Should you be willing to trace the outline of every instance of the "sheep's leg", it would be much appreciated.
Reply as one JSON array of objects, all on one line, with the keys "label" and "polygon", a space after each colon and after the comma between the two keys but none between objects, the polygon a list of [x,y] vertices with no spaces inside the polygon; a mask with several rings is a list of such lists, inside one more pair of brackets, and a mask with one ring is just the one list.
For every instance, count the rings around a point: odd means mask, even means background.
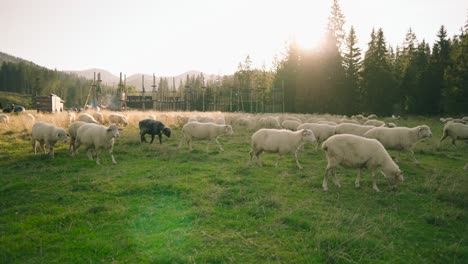
[{"label": "sheep's leg", "polygon": [[339,188],[341,188],[341,186],[338,178],[336,174],[336,167],[334,167],[332,171],[333,173],[333,177],[335,178],[333,178],[335,186]]},{"label": "sheep's leg", "polygon": [[362,169],[360,167],[358,170],[358,174],[355,181],[355,187],[358,188],[360,187],[360,182]]},{"label": "sheep's leg", "polygon": [[155,135],[153,134],[151,134],[151,139],[150,144],[152,144],[155,138]]},{"label": "sheep's leg", "polygon": [[113,152],[113,146],[112,146],[109,151],[110,157],[111,155],[112,162],[113,164],[117,164],[117,163],[114,157]]},{"label": "sheep's leg", "polygon": [[162,134],[158,134],[158,136],[160,144],[162,144]]},{"label": "sheep's leg", "polygon": [[219,147],[221,152],[224,152],[224,150],[221,145],[219,141],[218,142],[218,138],[215,138],[215,142],[217,143]]},{"label": "sheep's leg", "polygon": [[183,141],[186,141],[185,136],[185,134],[180,141],[178,147],[180,149],[182,145]]},{"label": "sheep's leg", "polygon": [[37,142],[34,140],[33,139],[32,146],[32,152],[33,150],[34,154],[37,154],[37,147],[36,149],[37,145]]},{"label": "sheep's leg", "polygon": [[371,173],[373,188],[376,192],[380,192],[379,187],[378,189],[376,182],[375,173],[372,169]]},{"label": "sheep's leg", "polygon": [[327,167],[325,171],[322,185],[324,191],[328,191],[328,182],[327,184],[328,178],[328,174],[331,169],[331,168],[327,166]]},{"label": "sheep's leg", "polygon": [[452,143],[455,147],[456,145],[456,139],[454,138],[452,138]]},{"label": "sheep's leg", "polygon": [[414,163],[419,164],[419,162],[415,157],[414,151],[411,149],[409,151],[412,157]]},{"label": "sheep's leg", "polygon": [[93,154],[92,153],[93,149],[92,148],[88,148],[87,152],[87,156],[89,160],[93,160]]},{"label": "sheep's leg", "polygon": [[440,147],[441,143],[444,139],[448,137],[448,136],[444,131],[444,133],[439,142],[438,147]]},{"label": "sheep's leg", "polygon": [[189,139],[187,139],[187,143],[189,146],[189,150],[192,151],[193,149],[192,145],[192,141],[191,138]]},{"label": "sheep's leg", "polygon": [[140,133],[140,141],[141,143],[146,142],[145,133]]},{"label": "sheep's leg", "polygon": [[280,154],[278,154],[278,157],[275,163],[275,167],[278,167],[279,162],[282,157],[282,155]]},{"label": "sheep's leg", "polygon": [[100,165],[100,158],[101,150],[96,150],[96,164],[99,165]]},{"label": "sheep's leg", "polygon": [[252,166],[252,162],[254,154],[253,152],[254,152],[253,148],[249,153],[250,158],[249,161],[249,166]]},{"label": "sheep's leg", "polygon": [[299,150],[298,148],[294,153],[293,155],[295,159],[298,169],[302,169],[302,167],[299,162],[298,160],[297,153]]},{"label": "sheep's leg", "polygon": [[39,143],[41,150],[43,153],[43,154],[47,154],[46,151],[45,147],[45,143],[42,141],[39,142]]},{"label": "sheep's leg", "polygon": [[51,157],[54,158],[54,146],[51,144],[49,144],[49,155],[53,156]]},{"label": "sheep's leg", "polygon": [[260,160],[260,156],[263,152],[264,151],[260,151],[256,153],[257,161],[257,165],[260,167],[264,166],[263,165],[263,163],[261,159]]}]

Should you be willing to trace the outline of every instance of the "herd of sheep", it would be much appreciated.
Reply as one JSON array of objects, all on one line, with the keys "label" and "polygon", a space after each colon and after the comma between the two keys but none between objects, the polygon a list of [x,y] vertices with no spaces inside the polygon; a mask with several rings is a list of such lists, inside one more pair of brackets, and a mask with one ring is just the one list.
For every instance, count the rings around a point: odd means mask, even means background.
[{"label": "herd of sheep", "polygon": [[[225,151],[218,140],[221,136],[234,134],[233,127],[252,131],[251,141],[250,162],[252,166],[255,157],[257,166],[262,166],[260,155],[264,152],[278,154],[276,167],[284,154],[292,154],[298,168],[302,169],[297,156],[298,152],[303,149],[305,143],[317,142],[325,153],[328,164],[325,171],[322,186],[324,191],[328,190],[328,177],[331,172],[335,186],[341,187],[335,172],[338,165],[359,169],[355,183],[356,187],[360,186],[361,169],[366,168],[370,171],[374,190],[379,191],[375,179],[375,172],[380,172],[388,179],[392,186],[396,186],[403,181],[403,175],[397,164],[400,151],[407,151],[411,153],[414,162],[418,162],[414,156],[413,147],[418,141],[433,136],[428,125],[421,125],[411,128],[397,126],[393,123],[386,123],[377,119],[375,115],[366,117],[361,115],[339,118],[327,118],[303,115],[259,116],[238,115],[214,116],[185,115],[180,114],[170,117],[165,115],[141,114],[137,117],[133,117],[138,124],[140,135],[140,142],[146,142],[145,134],[151,135],[151,144],[157,134],[162,145],[162,136],[171,137],[171,128],[164,124],[172,117],[172,125],[181,127],[182,136],[179,145],[180,149],[185,142],[192,151],[192,139],[208,140],[207,150],[211,141],[215,142],[221,151]],[[113,154],[114,141],[120,137],[120,131],[130,123],[127,116],[117,113],[106,113],[98,112],[80,113],[68,112],[66,119],[68,130],[49,122],[37,121],[33,114],[25,114],[27,121],[32,123],[31,142],[34,153],[37,153],[37,143],[45,155],[47,145],[49,156],[54,157],[54,147],[57,142],[70,140],[69,148],[74,157],[80,147],[86,151],[89,159],[96,157],[96,163],[100,164],[101,153],[106,150],[110,155],[113,163],[117,164]],[[454,144],[458,140],[468,140],[468,116],[461,119],[440,120],[446,122],[439,144],[449,136]],[[10,121],[8,114],[0,114],[0,124],[7,126]],[[397,157],[393,160],[388,153],[388,149],[398,151]],[[394,121],[400,117],[392,116]],[[468,163],[464,168],[468,169]]]}]

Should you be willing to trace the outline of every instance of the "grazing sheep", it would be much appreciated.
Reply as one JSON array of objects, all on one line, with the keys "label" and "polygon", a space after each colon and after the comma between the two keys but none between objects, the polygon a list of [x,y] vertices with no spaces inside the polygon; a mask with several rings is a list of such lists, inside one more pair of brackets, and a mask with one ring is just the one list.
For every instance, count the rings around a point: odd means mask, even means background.
[{"label": "grazing sheep", "polygon": [[88,123],[90,123],[99,124],[99,123],[94,117],[89,114],[85,113],[81,113],[83,114],[78,115],[77,121],[82,121]]},{"label": "grazing sheep", "polygon": [[282,122],[281,126],[285,129],[286,129],[293,131],[297,131],[298,128],[302,123],[295,120],[286,120]]},{"label": "grazing sheep", "polygon": [[367,118],[368,119],[377,119],[377,115],[373,114],[370,114]]},{"label": "grazing sheep", "polygon": [[109,154],[111,155],[113,165],[117,163],[113,155],[113,146],[115,141],[120,135],[119,131],[123,130],[114,124],[107,127],[101,125],[93,124],[84,124],[78,128],[77,133],[75,144],[75,151],[82,145],[84,145],[87,151],[87,155],[90,160],[93,160],[92,150],[96,155],[96,164],[100,165],[100,155],[102,150],[109,150]]},{"label": "grazing sheep", "polygon": [[9,123],[9,116],[6,114],[0,114],[0,123],[7,124]]},{"label": "grazing sheep", "polygon": [[325,172],[322,186],[324,191],[328,191],[328,176],[331,171],[333,174],[334,182],[337,187],[341,187],[338,179],[336,175],[336,167],[340,165],[359,169],[357,177],[355,181],[355,186],[360,187],[361,168],[368,168],[370,171],[373,184],[373,189],[378,192],[380,191],[376,184],[375,175],[375,171],[378,170],[394,185],[398,185],[403,180],[403,176],[399,168],[390,156],[384,147],[379,141],[349,134],[343,135],[335,135],[326,140],[322,145],[322,148],[326,153],[328,164]]},{"label": "grazing sheep", "polygon": [[219,117],[214,119],[214,123],[220,125],[225,125],[226,123],[225,119],[223,117]]},{"label": "grazing sheep", "polygon": [[70,140],[69,149],[72,153],[72,155],[76,155],[75,142],[77,136],[77,132],[80,127],[85,124],[89,124],[88,123],[81,121],[74,121],[68,128],[68,132],[70,136]]},{"label": "grazing sheep", "polygon": [[369,120],[364,123],[364,125],[374,126],[376,127],[385,126],[385,123],[383,121],[372,119]]},{"label": "grazing sheep", "polygon": [[187,123],[189,122],[189,117],[180,115],[177,115],[176,118],[178,126],[181,127]]},{"label": "grazing sheep", "polygon": [[467,171],[468,171],[468,163],[464,166],[464,170]]},{"label": "grazing sheep", "polygon": [[124,126],[127,126],[129,124],[125,116],[124,116],[120,114],[110,114],[108,118],[110,123],[120,124]]},{"label": "grazing sheep", "polygon": [[67,112],[68,123],[70,124],[76,120],[76,113],[73,112],[69,110]]},{"label": "grazing sheep", "polygon": [[392,115],[391,117],[392,119],[397,120],[401,118],[400,116]]},{"label": "grazing sheep", "polygon": [[386,126],[386,127],[393,128],[398,126],[394,123],[390,122],[391,123],[387,123]]},{"label": "grazing sheep", "polygon": [[445,123],[449,121],[452,121],[454,119],[452,117],[448,117],[446,118],[440,118],[439,120],[443,123]]},{"label": "grazing sheep", "polygon": [[452,138],[452,144],[456,146],[455,141],[458,140],[468,140],[468,125],[453,122],[449,122],[444,126],[443,130],[443,134],[439,142],[439,146],[444,139],[448,137]]},{"label": "grazing sheep", "polygon": [[324,124],[332,126],[336,126],[337,124],[336,122],[330,121],[319,121],[315,123],[320,124]]},{"label": "grazing sheep", "polygon": [[56,127],[51,124],[43,122],[36,122],[32,127],[32,139],[31,141],[33,150],[36,155],[37,151],[37,142],[39,142],[42,151],[46,155],[45,145],[49,145],[49,155],[54,157],[54,147],[57,141],[61,140],[66,144],[67,136],[67,132],[62,128]]},{"label": "grazing sheep", "polygon": [[337,125],[335,129],[335,134],[350,134],[354,135],[361,136],[369,130],[375,128],[374,126],[362,125],[346,123],[342,123],[342,124]]},{"label": "grazing sheep", "polygon": [[[317,142],[320,144],[321,143],[327,139],[335,134],[335,131],[336,127],[331,125],[323,124],[310,123],[306,123],[301,125],[297,128],[299,130],[304,129],[308,129],[312,131],[313,132]],[[317,151],[318,144],[316,145],[316,149]]]},{"label": "grazing sheep", "polygon": [[419,163],[416,159],[414,155],[413,148],[416,143],[420,140],[432,136],[432,133],[430,129],[427,125],[423,125],[412,128],[402,127],[389,128],[385,127],[377,127],[370,130],[366,132],[363,136],[368,138],[372,138],[376,139],[382,143],[384,147],[388,150],[398,150],[397,160],[398,159],[401,151],[408,151],[411,153],[414,162]]},{"label": "grazing sheep", "polygon": [[143,120],[147,119],[156,120],[156,116],[152,114],[148,114],[143,116]]},{"label": "grazing sheep", "polygon": [[242,117],[240,118],[239,118],[233,123],[238,126],[243,126],[248,127],[250,126],[250,122],[249,118]]},{"label": "grazing sheep", "polygon": [[171,135],[171,130],[170,128],[165,126],[162,122],[150,119],[146,119],[139,122],[140,136],[141,142],[146,142],[145,136],[146,134],[150,134],[151,135],[151,139],[150,144],[152,144],[156,135],[158,135],[160,144],[162,144],[162,134],[166,135],[169,139]]},{"label": "grazing sheep", "polygon": [[188,144],[190,152],[192,149],[192,139],[205,139],[209,140],[207,146],[207,152],[210,142],[214,140],[218,145],[222,153],[224,150],[217,139],[223,135],[232,135],[233,133],[232,127],[229,125],[219,125],[212,123],[202,123],[193,121],[188,123],[184,125],[182,129],[183,137],[179,144],[179,149],[184,141]]},{"label": "grazing sheep", "polygon": [[104,115],[102,113],[98,112],[94,112],[92,115],[96,121],[97,121],[101,124],[104,124]]},{"label": "grazing sheep", "polygon": [[36,119],[35,116],[30,113],[27,113],[26,116],[26,120],[31,123],[35,122]]},{"label": "grazing sheep", "polygon": [[281,128],[280,124],[277,118],[272,117],[270,116],[266,116],[268,117],[264,117],[259,120],[260,126],[264,128]]},{"label": "grazing sheep", "polygon": [[307,129],[302,129],[295,132],[283,129],[279,130],[275,129],[260,129],[253,134],[251,138],[251,151],[249,152],[250,158],[250,164],[252,164],[253,156],[256,156],[257,166],[263,166],[259,156],[264,152],[273,153],[278,153],[278,158],[275,164],[276,168],[282,155],[286,153],[291,153],[294,157],[298,168],[302,170],[302,166],[299,163],[297,157],[297,153],[302,147],[305,142],[311,142],[309,143],[317,142],[313,132]]}]

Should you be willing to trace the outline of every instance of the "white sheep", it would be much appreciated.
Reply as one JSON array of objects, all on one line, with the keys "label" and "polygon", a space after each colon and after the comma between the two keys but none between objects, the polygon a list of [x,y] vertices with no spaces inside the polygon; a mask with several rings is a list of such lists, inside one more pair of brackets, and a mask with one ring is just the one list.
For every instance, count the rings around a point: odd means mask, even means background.
[{"label": "white sheep", "polygon": [[355,183],[355,187],[360,187],[361,169],[368,168],[371,174],[373,189],[378,192],[380,191],[376,184],[375,171],[378,170],[394,185],[398,185],[403,180],[403,176],[399,168],[390,156],[384,147],[379,141],[349,134],[335,135],[326,140],[322,145],[322,148],[326,153],[328,164],[324,174],[322,186],[324,191],[328,191],[328,176],[330,172],[333,174],[334,182],[337,187],[341,187],[340,183],[336,175],[336,166],[341,165],[347,167],[358,168],[359,170]]},{"label": "white sheep", "polygon": [[251,123],[249,118],[245,117],[240,117],[242,118],[239,118],[233,123],[238,126],[242,126],[249,127]]},{"label": "white sheep", "polygon": [[[323,124],[310,123],[306,123],[301,125],[297,128],[298,130],[303,129],[308,129],[312,131],[313,132],[317,142],[320,144],[321,143],[327,139],[335,134],[335,131],[336,127],[331,125]],[[318,144],[316,145],[316,149],[317,151]]]},{"label": "white sheep", "polygon": [[9,116],[6,114],[0,114],[0,123],[4,124],[8,124],[9,122]]},{"label": "white sheep", "polygon": [[152,114],[146,114],[148,115],[144,115],[142,119],[143,120],[147,119],[156,120],[156,116]]},{"label": "white sheep", "polygon": [[220,125],[212,123],[202,123],[193,121],[188,123],[184,125],[182,129],[183,137],[179,144],[179,149],[184,141],[188,144],[190,152],[192,149],[192,139],[209,140],[207,146],[207,151],[211,141],[215,141],[218,145],[222,153],[224,150],[217,139],[223,135],[232,135],[233,133],[232,127],[229,125]]},{"label": "white sheep", "polygon": [[99,124],[99,123],[94,117],[87,113],[83,113],[79,115],[78,116],[77,121],[82,121],[88,123],[90,123]]},{"label": "white sheep", "polygon": [[28,113],[27,112],[26,117],[27,122],[32,123],[34,123],[36,119],[34,115],[30,113]]},{"label": "white sheep", "polygon": [[264,152],[271,153],[278,153],[278,158],[275,164],[277,168],[280,158],[286,153],[290,153],[294,156],[298,169],[303,169],[297,158],[297,154],[305,142],[309,142],[312,143],[316,141],[314,134],[311,130],[303,129],[294,132],[284,129],[279,130],[277,129],[260,129],[253,134],[251,138],[251,151],[249,152],[250,158],[250,164],[252,164],[253,156],[255,156],[257,161],[257,166],[263,166],[259,156]]},{"label": "white sheep", "polygon": [[225,125],[226,123],[225,119],[223,118],[225,117],[219,117],[214,119],[214,123],[220,125]]},{"label": "white sheep", "polygon": [[100,156],[102,150],[108,150],[111,156],[113,165],[117,163],[114,157],[113,152],[113,146],[115,141],[120,135],[119,131],[123,130],[114,124],[107,127],[101,125],[93,124],[84,124],[78,128],[76,138],[75,145],[74,149],[77,150],[81,145],[85,146],[87,151],[87,155],[90,160],[93,160],[93,150],[96,155],[96,164],[100,165]]},{"label": "white sheep", "polygon": [[120,124],[124,126],[127,126],[129,124],[125,116],[124,116],[120,114],[110,114],[108,118],[110,123]]},{"label": "white sheep", "polygon": [[177,115],[176,118],[178,126],[181,127],[190,121],[188,121],[189,119],[189,117],[181,115]]},{"label": "white sheep", "polygon": [[338,125],[337,124],[337,123],[333,121],[319,121],[315,123],[320,124],[324,124],[334,126]]},{"label": "white sheep", "polygon": [[260,117],[259,123],[261,127],[266,128],[281,128],[280,124],[277,118],[269,116],[261,118]]},{"label": "white sheep", "polygon": [[67,112],[67,116],[68,122],[69,124],[75,121],[76,119],[76,113],[69,110]]},{"label": "white sheep", "polygon": [[384,126],[385,126],[385,122],[379,120],[373,119],[371,119],[369,120],[365,122],[364,121],[364,125],[368,125],[377,127]]},{"label": "white sheep", "polygon": [[45,145],[49,145],[49,155],[54,157],[54,149],[56,142],[62,140],[65,144],[67,140],[67,133],[64,129],[45,122],[36,122],[32,127],[32,139],[31,141],[33,150],[36,155],[37,151],[37,142],[39,142],[40,147],[44,154],[46,154]]},{"label": "white sheep", "polygon": [[375,128],[374,126],[362,125],[346,123],[342,123],[342,124],[337,125],[335,129],[335,134],[350,134],[354,135],[361,136],[369,130]]},{"label": "white sheep", "polygon": [[464,170],[467,171],[468,171],[468,163],[464,166]]},{"label": "white sheep", "polygon": [[73,156],[74,154],[75,156],[76,152],[75,146],[74,146],[77,135],[77,130],[83,125],[88,123],[81,121],[74,121],[68,128],[68,133],[70,137],[70,140],[69,149],[72,153]]},{"label": "white sheep", "polygon": [[295,120],[288,120],[290,119],[283,121],[281,125],[284,129],[287,129],[293,131],[297,131],[299,126],[302,124],[302,123]]},{"label": "white sheep", "polygon": [[377,119],[377,115],[373,114],[371,114],[366,118],[371,119]]},{"label": "white sheep", "polygon": [[94,112],[92,115],[94,119],[100,123],[100,124],[104,124],[104,115],[102,113],[98,112]]},{"label": "white sheep", "polygon": [[402,127],[389,128],[385,127],[377,127],[370,130],[366,132],[363,136],[368,138],[372,138],[376,139],[382,143],[384,147],[388,150],[398,150],[397,160],[398,159],[401,151],[409,151],[411,154],[414,162],[419,163],[416,159],[414,155],[413,148],[416,143],[420,140],[432,136],[432,133],[430,129],[427,125],[423,125],[412,128]]},{"label": "white sheep", "polygon": [[443,130],[443,134],[439,142],[439,146],[444,139],[448,137],[452,138],[452,144],[456,146],[455,141],[458,140],[468,140],[468,125],[467,125],[460,123],[453,122],[449,122],[444,126]]}]

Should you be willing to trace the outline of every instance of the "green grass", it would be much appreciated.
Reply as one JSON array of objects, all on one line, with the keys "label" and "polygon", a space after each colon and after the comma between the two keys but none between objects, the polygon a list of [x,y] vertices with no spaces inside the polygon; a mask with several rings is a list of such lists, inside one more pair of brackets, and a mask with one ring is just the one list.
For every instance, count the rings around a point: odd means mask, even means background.
[{"label": "green grass", "polygon": [[172,139],[163,138],[164,144],[140,145],[136,126],[125,128],[115,146],[114,154],[118,164],[112,165],[110,157],[104,153],[100,166],[88,160],[83,150],[74,158],[69,156],[66,145],[58,145],[55,159],[32,153],[27,134],[8,130],[0,130],[0,263],[177,263],[270,262],[293,263],[465,263],[468,258],[468,172],[461,170],[468,159],[468,145],[460,141],[455,148],[447,140],[440,148],[436,148],[443,126],[434,118],[410,118],[397,124],[412,126],[425,123],[431,127],[435,137],[418,143],[414,151],[421,164],[414,164],[407,153],[402,154],[399,164],[405,176],[405,180],[397,191],[391,190],[382,176],[377,177],[382,193],[374,193],[368,173],[364,172],[360,190],[353,187],[357,170],[340,168],[338,172],[343,188],[337,189],[330,181],[329,192],[323,192],[321,185],[326,162],[324,152],[314,151],[314,145],[307,145],[299,157],[304,170],[298,171],[291,156],[284,156],[278,168],[273,167],[277,155],[263,154],[264,168],[248,167],[250,132],[235,128],[235,135],[219,139],[226,151],[221,154],[214,143],[206,153],[206,142],[194,142],[194,151],[190,153],[187,146],[177,149],[181,131],[175,128]]}]

